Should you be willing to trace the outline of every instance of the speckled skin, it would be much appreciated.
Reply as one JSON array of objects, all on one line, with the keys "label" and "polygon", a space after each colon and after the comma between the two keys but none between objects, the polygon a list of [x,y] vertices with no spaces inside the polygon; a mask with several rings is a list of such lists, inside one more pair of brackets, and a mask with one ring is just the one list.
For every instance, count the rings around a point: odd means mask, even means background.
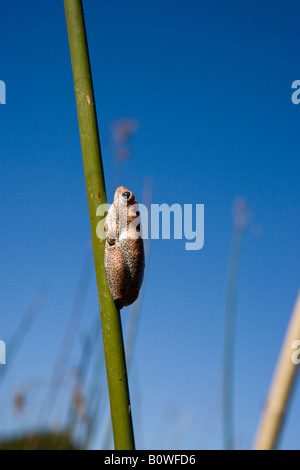
[{"label": "speckled skin", "polygon": [[[138,204],[133,194],[126,187],[122,186],[116,189],[113,203],[109,210],[105,223],[106,239],[104,260],[106,275],[111,294],[118,308],[132,304],[138,296],[140,288],[142,283],[144,270],[144,256],[143,239],[139,237],[140,225],[139,214],[133,205]],[[129,225],[136,219],[133,227]]]}]

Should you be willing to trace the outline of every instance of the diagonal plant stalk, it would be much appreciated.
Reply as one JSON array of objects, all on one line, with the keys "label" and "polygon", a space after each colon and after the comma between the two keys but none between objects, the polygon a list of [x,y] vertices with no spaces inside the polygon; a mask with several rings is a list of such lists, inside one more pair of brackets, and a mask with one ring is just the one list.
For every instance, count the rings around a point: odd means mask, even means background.
[{"label": "diagonal plant stalk", "polygon": [[300,367],[298,357],[293,360],[293,350],[296,357],[298,352],[293,349],[300,339],[300,290],[287,331],[278,362],[274,376],[257,435],[254,450],[274,450],[277,445],[283,425],[292,391],[296,380],[296,376]]},{"label": "diagonal plant stalk", "polygon": [[28,307],[22,316],[20,321],[15,330],[7,345],[7,365],[3,368],[0,369],[0,385],[1,385],[5,376],[12,366],[16,356],[20,349],[25,338],[37,317],[43,304],[47,294],[45,287],[40,287],[36,292],[30,303]]},{"label": "diagonal plant stalk", "polygon": [[233,404],[234,400],[233,395],[234,372],[235,338],[236,316],[236,306],[240,260],[242,240],[242,233],[234,231],[232,242],[228,274],[226,298],[225,319],[225,330],[223,376],[223,428],[224,446],[225,450],[234,450],[234,421]]},{"label": "diagonal plant stalk", "polygon": [[247,224],[247,208],[246,201],[241,198],[236,198],[234,202],[234,228],[232,238],[230,256],[227,277],[225,316],[225,329],[224,346],[223,369],[223,430],[224,446],[225,450],[234,450],[234,415],[233,411],[234,395],[234,364],[235,346],[236,310],[239,272],[241,257],[241,251],[244,232]]},{"label": "diagonal plant stalk", "polygon": [[89,243],[86,248],[78,282],[68,320],[54,365],[53,371],[50,377],[49,387],[44,400],[39,411],[38,416],[39,421],[43,421],[43,418],[46,417],[49,424],[63,384],[72,350],[76,332],[83,313],[92,274],[92,268],[91,251]]},{"label": "diagonal plant stalk", "polygon": [[[93,358],[93,352],[94,352],[98,337],[98,326],[99,320],[97,315],[97,318],[93,319],[92,326],[89,333],[85,337],[83,343],[80,357],[79,362],[76,368],[76,380],[80,383],[82,388],[86,388],[87,377],[90,369]],[[78,420],[78,417],[74,405],[73,401],[71,401],[68,406],[67,421],[67,428],[72,436],[74,435]],[[85,435],[84,440],[83,448],[86,448],[87,444],[87,438],[88,430]],[[90,415],[88,420],[87,429],[90,421]],[[87,404],[89,405],[89,400],[87,400]],[[89,410],[87,412],[89,416]]]},{"label": "diagonal plant stalk", "polygon": [[130,450],[134,449],[134,439],[129,394],[124,347],[120,314],[111,296],[105,275],[104,262],[104,252],[105,244],[104,240],[99,240],[96,234],[96,227],[97,223],[96,212],[98,205],[107,203],[101,152],[89,58],[83,11],[81,0],[64,0],[65,11],[68,33],[76,99],[87,195],[94,255],[95,267],[100,307],[104,350],[110,401],[111,415],[114,437],[115,449]]}]

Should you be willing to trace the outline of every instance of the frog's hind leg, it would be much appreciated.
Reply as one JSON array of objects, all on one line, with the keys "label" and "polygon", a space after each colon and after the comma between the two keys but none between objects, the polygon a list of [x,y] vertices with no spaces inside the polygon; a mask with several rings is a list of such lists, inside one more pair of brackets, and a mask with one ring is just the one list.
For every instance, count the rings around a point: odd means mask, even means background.
[{"label": "frog's hind leg", "polygon": [[127,271],[123,256],[121,250],[117,244],[111,245],[106,244],[105,253],[105,267],[106,275],[111,294],[118,308],[121,309],[124,305],[124,298],[126,297],[127,283]]}]

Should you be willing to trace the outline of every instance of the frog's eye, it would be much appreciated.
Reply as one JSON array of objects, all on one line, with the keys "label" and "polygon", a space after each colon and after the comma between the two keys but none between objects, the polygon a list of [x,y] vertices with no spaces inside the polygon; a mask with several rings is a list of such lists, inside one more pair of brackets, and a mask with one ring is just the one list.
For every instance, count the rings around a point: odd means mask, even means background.
[{"label": "frog's eye", "polygon": [[128,191],[124,192],[123,191],[122,196],[123,198],[128,200],[130,197],[130,192]]}]

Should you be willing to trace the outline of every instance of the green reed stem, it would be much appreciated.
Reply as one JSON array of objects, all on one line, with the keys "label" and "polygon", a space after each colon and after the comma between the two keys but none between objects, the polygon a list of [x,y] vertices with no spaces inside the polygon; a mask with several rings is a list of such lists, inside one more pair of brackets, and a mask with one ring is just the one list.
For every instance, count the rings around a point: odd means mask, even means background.
[{"label": "green reed stem", "polygon": [[104,350],[110,401],[111,414],[115,445],[115,449],[128,450],[134,449],[134,441],[127,374],[120,314],[111,296],[106,279],[104,267],[104,254],[105,242],[96,236],[96,226],[99,221],[96,216],[97,207],[101,204],[107,203],[105,185],[99,137],[91,73],[83,11],[81,0],[64,0],[75,91],[83,160],[92,237],[96,275],[100,307]]}]

